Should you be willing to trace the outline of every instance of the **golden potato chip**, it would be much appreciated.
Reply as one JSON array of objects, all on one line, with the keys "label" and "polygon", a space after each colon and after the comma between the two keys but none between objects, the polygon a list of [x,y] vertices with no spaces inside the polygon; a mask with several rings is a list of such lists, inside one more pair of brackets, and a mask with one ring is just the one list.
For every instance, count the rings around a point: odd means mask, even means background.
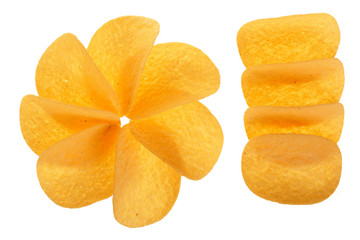
[{"label": "golden potato chip", "polygon": [[134,137],[159,158],[170,165],[180,174],[190,179],[197,180],[208,174],[215,164],[220,154],[223,143],[223,135],[221,127],[216,119],[206,107],[199,102],[194,102],[152,116],[147,118],[130,122],[130,130]]},{"label": "golden potato chip", "polygon": [[[181,180],[180,173],[192,179],[201,179],[212,169],[220,154],[223,142],[223,136],[221,128],[214,116],[197,100],[214,93],[219,87],[219,73],[216,67],[202,51],[192,46],[181,43],[169,43],[152,46],[159,32],[159,24],[150,18],[128,16],[111,20],[98,29],[91,40],[87,50],[73,34],[64,34],[51,44],[40,59],[36,72],[36,86],[40,96],[28,95],[23,98],[20,108],[20,124],[24,138],[33,151],[40,156],[37,165],[37,173],[40,184],[46,195],[55,203],[66,208],[77,208],[86,206],[109,197],[113,194],[113,209],[115,218],[119,223],[129,227],[140,227],[154,223],[165,217],[176,201],[179,191]],[[121,128],[120,119],[124,115],[131,116],[131,123]]]},{"label": "golden potato chip", "polygon": [[281,107],[263,106],[251,107],[245,112],[244,119],[245,127],[248,138],[250,139],[257,136],[275,133],[292,133],[314,135],[325,137],[335,142],[339,140],[343,126],[344,116],[344,109],[341,103],[335,103],[333,104],[326,104],[310,106],[290,107]]},{"label": "golden potato chip", "polygon": [[39,96],[70,104],[106,110],[118,113],[120,108],[118,99],[115,92],[99,70],[81,43],[74,35],[68,33],[63,35],[51,44],[42,56],[38,64],[36,71],[36,85]]},{"label": "golden potato chip", "polygon": [[340,42],[340,31],[336,21],[333,17],[328,14],[321,13],[317,14],[296,15],[277,18],[263,19],[253,21],[246,24],[241,27],[237,35],[237,42],[240,55],[244,65],[248,67],[261,64],[267,64],[293,62],[304,61],[323,58],[331,58],[335,56]]},{"label": "golden potato chip", "polygon": [[182,43],[167,43],[155,45],[151,51],[147,62],[144,69],[143,75],[138,87],[134,104],[127,116],[134,120],[146,117],[163,111],[169,109],[195,101],[208,96],[216,92],[220,84],[220,76],[218,70],[209,57],[200,50],[190,45]]},{"label": "golden potato chip", "polygon": [[90,127],[103,123],[107,123],[120,124],[119,116],[111,112],[61,103],[56,101],[32,95],[27,95],[22,100],[20,107],[20,125],[23,136],[29,146],[36,154],[40,155],[45,149],[59,141],[64,139],[75,133]]},{"label": "golden potato chip", "polygon": [[339,182],[341,174],[341,154],[339,149],[333,141],[319,136],[296,134],[270,134],[252,138],[248,143],[243,151],[242,162],[242,173],[246,184],[252,192],[261,197],[268,200],[286,204],[312,204],[320,202],[329,197],[335,190]]},{"label": "golden potato chip", "polygon": [[344,86],[344,71],[342,63],[337,59],[333,58],[331,59],[322,59],[305,62],[259,65],[251,67],[245,70],[242,76],[242,89],[247,103],[250,107],[255,106],[263,106],[267,105],[274,106],[300,106],[333,103],[339,102]]},{"label": "golden potato chip", "polygon": [[134,101],[137,87],[142,74],[143,69],[150,51],[159,32],[159,24],[154,20],[149,18],[134,16],[126,16],[111,20],[98,29],[91,40],[88,48],[88,52],[107,79],[113,87],[119,98],[121,108],[120,117],[127,113]]},{"label": "golden potato chip", "polygon": [[39,181],[42,188],[49,198],[57,204],[64,207],[75,208],[86,206],[98,201],[105,199],[111,196],[113,192],[114,170],[116,143],[119,131],[119,126],[110,124],[102,124],[87,129],[73,135],[53,145],[45,150],[40,156],[37,165],[37,172]]},{"label": "golden potato chip", "polygon": [[122,224],[129,227],[139,227],[151,224],[160,220],[167,215],[177,198],[180,186],[181,176],[174,170],[151,153],[132,136],[129,130],[128,126],[124,126],[121,130],[117,146],[115,170],[114,194],[113,199],[114,215],[117,221]]}]

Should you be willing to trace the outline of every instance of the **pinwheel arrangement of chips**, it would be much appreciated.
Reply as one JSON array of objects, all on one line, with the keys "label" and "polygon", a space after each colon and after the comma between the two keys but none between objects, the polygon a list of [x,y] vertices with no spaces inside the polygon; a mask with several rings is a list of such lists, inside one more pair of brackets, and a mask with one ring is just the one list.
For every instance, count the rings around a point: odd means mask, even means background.
[{"label": "pinwheel arrangement of chips", "polygon": [[286,204],[311,204],[320,202],[328,198],[335,190],[340,180],[342,163],[340,150],[337,145],[342,130],[344,118],[344,108],[339,102],[344,86],[344,71],[342,63],[335,57],[340,41],[340,32],[336,20],[328,14],[307,14],[257,20],[248,23],[241,27],[237,36],[238,49],[243,63],[247,68],[242,75],[242,88],[244,96],[249,107],[244,116],[244,124],[249,141],[243,152],[242,161],[242,172],[245,183],[252,192],[265,199]]},{"label": "pinwheel arrangement of chips", "polygon": [[[23,136],[29,146],[39,157],[37,164],[37,173],[40,184],[47,196],[58,205],[69,208],[79,208],[113,196],[113,207],[115,219],[120,223],[129,227],[140,227],[159,221],[169,212],[177,198],[180,186],[181,175],[193,180],[202,179],[212,169],[220,154],[223,142],[222,130],[217,120],[199,100],[216,92],[220,83],[219,71],[206,54],[193,46],[182,43],[168,43],[153,45],[159,31],[159,24],[152,19],[134,16],[126,16],[109,21],[96,31],[87,49],[81,43],[74,35],[68,33],[63,35],[50,45],[41,58],[36,69],[36,85],[39,96],[29,95],[23,98],[20,108],[20,123]],[[121,127],[120,120],[124,115],[130,119],[130,123]]]}]

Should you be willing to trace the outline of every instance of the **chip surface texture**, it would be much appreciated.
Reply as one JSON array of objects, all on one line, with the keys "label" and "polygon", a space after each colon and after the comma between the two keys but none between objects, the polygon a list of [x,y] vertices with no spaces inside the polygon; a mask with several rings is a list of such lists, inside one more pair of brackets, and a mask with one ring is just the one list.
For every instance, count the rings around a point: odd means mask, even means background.
[{"label": "chip surface texture", "polygon": [[337,22],[331,15],[323,13],[314,14],[296,15],[274,18],[256,20],[243,25],[239,31],[237,37],[238,49],[243,62],[246,67],[262,64],[293,62],[310,60],[324,58],[331,58],[335,56],[340,42],[340,31]]},{"label": "chip surface texture", "polygon": [[339,182],[341,174],[341,154],[336,144],[332,141],[322,137],[309,135],[295,134],[268,134],[251,139],[246,146],[243,152],[242,161],[242,173],[246,184],[252,192],[261,197],[268,200],[285,204],[312,204],[320,202],[328,198],[335,190]]},{"label": "chip surface texture", "polygon": [[259,65],[251,67],[245,70],[242,76],[242,87],[245,99],[249,106],[301,106],[332,103],[336,103],[340,101],[344,86],[344,69],[342,64],[338,59],[333,58],[329,59],[321,59],[301,62]]},{"label": "chip surface texture", "polygon": [[340,103],[334,103],[332,104],[325,104],[310,106],[288,107],[260,106],[250,108],[245,112],[244,119],[245,127],[248,138],[250,139],[257,136],[275,133],[292,133],[312,135],[322,136],[338,143],[342,131],[344,119],[344,106]]}]

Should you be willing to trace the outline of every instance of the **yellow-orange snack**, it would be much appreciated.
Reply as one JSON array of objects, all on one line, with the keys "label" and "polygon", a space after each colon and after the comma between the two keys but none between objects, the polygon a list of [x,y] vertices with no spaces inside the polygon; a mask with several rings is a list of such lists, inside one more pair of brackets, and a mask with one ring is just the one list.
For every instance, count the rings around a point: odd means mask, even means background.
[{"label": "yellow-orange snack", "polygon": [[292,133],[312,135],[322,136],[336,142],[339,140],[343,126],[344,118],[344,109],[341,103],[335,103],[333,104],[326,104],[310,106],[288,107],[258,106],[247,109],[244,116],[244,122],[247,135],[249,139],[259,136],[274,133]]},{"label": "yellow-orange snack", "polygon": [[160,220],[170,211],[177,198],[180,187],[181,177],[175,170],[158,158],[148,150],[138,141],[134,138],[130,131],[128,126],[124,126],[121,130],[117,147],[117,151],[115,171],[115,184],[113,201],[114,207],[114,214],[117,221],[126,226],[133,227],[144,226]]},{"label": "yellow-orange snack", "polygon": [[319,136],[296,134],[269,134],[250,139],[243,152],[242,161],[242,173],[246,184],[253,193],[265,199],[285,204],[312,204],[320,202],[329,197],[335,190],[339,182],[341,174],[341,154],[336,144],[330,140]]},{"label": "yellow-orange snack", "polygon": [[189,103],[209,95],[217,91],[219,87],[219,73],[216,67],[206,55],[200,50],[190,45],[182,43],[167,43],[154,46],[145,66],[143,75],[138,88],[134,104],[127,116],[132,119],[137,119],[149,116],[171,108]]},{"label": "yellow-orange snack", "polygon": [[259,65],[251,67],[245,70],[242,76],[242,89],[248,106],[301,106],[321,104],[334,103],[339,102],[344,86],[344,71],[342,63],[338,59],[332,58],[330,59],[321,59],[302,62]]},{"label": "yellow-orange snack", "polygon": [[41,97],[32,95],[27,95],[22,99],[20,111],[20,121],[22,133],[27,143],[34,152],[39,155],[47,148],[59,141],[64,139],[75,133],[90,127],[104,123],[120,124],[120,118],[114,113],[106,111],[67,104]]},{"label": "yellow-orange snack", "polygon": [[38,178],[42,188],[49,198],[57,204],[64,207],[73,208],[82,207],[111,196],[113,191],[113,184],[116,141],[119,130],[119,125],[102,124],[84,130],[65,139],[47,148],[40,156],[37,165],[37,170]]},{"label": "yellow-orange snack", "polygon": [[340,33],[338,25],[336,21],[331,15],[322,13],[316,14],[295,15],[276,18],[262,19],[253,21],[246,24],[241,27],[237,35],[237,41],[239,52],[243,62],[246,67],[262,64],[282,63],[304,61],[323,58],[331,58],[335,56],[340,42]]},{"label": "yellow-orange snack", "polygon": [[96,66],[95,62],[91,58],[82,44],[73,34],[68,33],[61,36],[50,45],[40,59],[37,68],[35,77],[38,94],[42,97],[48,98],[65,103],[70,104],[106,110],[119,113],[119,101],[111,86]]},{"label": "yellow-orange snack", "polygon": [[[223,139],[223,134],[217,120],[205,106],[198,101],[175,108],[147,118],[136,121],[130,121],[130,130],[134,137],[152,152],[175,169],[180,174],[194,180],[203,178],[213,167],[219,156],[223,141],[218,139]],[[202,129],[207,129],[206,133]]]},{"label": "yellow-orange snack", "polygon": [[[145,17],[127,16],[112,20],[102,26],[94,35],[87,50],[74,35],[68,33],[63,35],[50,45],[41,58],[36,71],[36,84],[39,96],[28,95],[23,98],[20,108],[20,123],[23,136],[29,146],[39,157],[37,168],[38,179],[42,188],[51,200],[62,207],[75,208],[86,206],[109,197],[113,195],[114,216],[119,223],[129,227],[140,227],[159,221],[169,212],[176,200],[179,192],[181,175],[192,179],[199,179],[208,174],[215,164],[222,149],[223,137],[221,128],[215,117],[198,100],[216,92],[220,83],[220,78],[217,68],[201,50],[183,43],[168,43],[152,46],[159,31],[158,22]],[[130,123],[121,128],[119,118],[125,115],[131,119]],[[157,137],[166,137],[167,143],[163,140]]]},{"label": "yellow-orange snack", "polygon": [[87,49],[89,54],[101,71],[104,76],[111,84],[119,99],[121,111],[119,115],[122,116],[128,112],[134,101],[140,79],[149,54],[153,46],[155,40],[159,32],[159,24],[154,20],[148,18],[131,16],[127,16],[114,19],[106,23],[100,28],[96,32],[92,38]]}]

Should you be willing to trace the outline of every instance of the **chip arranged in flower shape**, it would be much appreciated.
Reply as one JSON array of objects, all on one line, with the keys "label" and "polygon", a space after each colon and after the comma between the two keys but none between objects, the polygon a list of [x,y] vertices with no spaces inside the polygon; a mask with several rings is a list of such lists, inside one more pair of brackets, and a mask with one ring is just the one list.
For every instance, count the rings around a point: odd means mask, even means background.
[{"label": "chip arranged in flower shape", "polygon": [[209,58],[199,49],[187,44],[181,43],[167,43],[155,45],[151,51],[147,62],[144,69],[143,75],[138,88],[134,104],[127,116],[131,119],[140,119],[163,111],[172,108],[193,102],[216,92],[220,85],[220,76],[218,70]]},{"label": "chip arranged in flower shape", "polygon": [[251,191],[262,198],[272,201],[285,204],[312,204],[320,202],[328,198],[335,190],[340,180],[342,163],[340,150],[334,141],[318,136],[297,134],[268,134],[250,139],[243,152],[242,161],[242,173],[246,184]]},{"label": "chip arranged in flower shape", "polygon": [[222,148],[223,140],[223,134],[220,126],[217,120],[205,106],[199,102],[194,102],[152,116],[141,120],[129,122],[130,130],[134,137],[153,153],[176,170],[180,174],[190,179],[197,180],[202,178],[211,171],[219,156]]},{"label": "chip arranged in flower shape", "polygon": [[[184,43],[166,43],[153,46],[155,39],[159,32],[159,24],[154,20],[145,17],[127,16],[112,20],[102,26],[94,35],[87,50],[73,34],[64,34],[52,43],[41,57],[36,72],[36,84],[39,96],[28,95],[23,98],[20,108],[20,124],[24,139],[33,151],[38,154],[37,173],[40,184],[45,193],[55,203],[66,208],[79,208],[113,196],[114,217],[119,223],[129,227],[142,227],[158,221],[165,217],[176,201],[180,188],[181,176],[197,180],[208,174],[218,160],[223,144],[223,136],[220,124],[207,108],[197,101],[216,92],[220,83],[219,72],[208,56],[199,49]],[[129,124],[121,127],[120,118],[125,115],[132,119]]]},{"label": "chip arranged in flower shape", "polygon": [[273,64],[259,65],[248,68],[243,72],[242,79],[242,88],[246,102],[250,107],[255,106],[301,106],[332,103],[336,103],[340,101],[344,86],[344,69],[342,64],[338,59],[333,58],[329,59],[321,59],[302,62]]},{"label": "chip arranged in flower shape", "polygon": [[39,96],[52,99],[61,102],[81,106],[101,109],[111,111],[115,113],[119,113],[119,101],[111,86],[96,66],[95,62],[91,58],[82,44],[73,34],[67,33],[60,37],[51,44],[42,56],[37,66],[35,79],[37,89]]},{"label": "chip arranged in flower shape", "polygon": [[20,107],[20,121],[22,133],[27,143],[34,152],[39,155],[46,149],[52,145],[78,132],[97,125],[105,123],[120,124],[120,120],[118,116],[111,112],[90,108],[82,107],[63,103],[37,96],[31,95],[27,95],[22,100]]},{"label": "chip arranged in flower shape", "polygon": [[289,107],[260,106],[248,108],[244,115],[244,122],[247,135],[249,139],[263,135],[275,133],[294,133],[321,136],[330,139],[336,143],[340,138],[343,126],[344,118],[344,106],[340,103],[335,103],[333,104],[326,104],[309,106]]},{"label": "chip arranged in flower shape", "polygon": [[250,67],[255,65],[281,63],[295,62],[334,57],[337,51],[340,41],[340,32],[339,27],[336,21],[331,15],[323,13],[315,14],[295,15],[276,18],[261,19],[250,22],[241,27],[237,35],[237,42],[240,55],[243,62],[246,67]]},{"label": "chip arranged in flower shape", "polygon": [[61,206],[71,208],[76,208],[86,206],[100,200],[110,197],[113,191],[115,154],[116,142],[119,129],[119,125],[103,124],[89,128],[71,136],[47,148],[40,156],[37,165],[37,173],[40,184],[44,191],[52,201]]},{"label": "chip arranged in flower shape", "polygon": [[148,150],[138,141],[134,137],[131,133],[128,126],[124,126],[121,130],[119,137],[117,148],[117,152],[115,170],[115,184],[113,201],[114,207],[114,215],[117,221],[126,226],[133,227],[144,226],[160,220],[169,212],[176,200],[180,189],[181,176],[175,170],[158,158]]},{"label": "chip arranged in flower shape", "polygon": [[119,99],[120,105],[120,116],[125,115],[131,107],[134,101],[138,85],[141,78],[143,69],[156,38],[159,32],[159,25],[155,20],[144,17],[132,16],[126,16],[111,20],[98,29],[92,38],[87,49],[90,56],[95,62],[105,77],[111,84]]}]

